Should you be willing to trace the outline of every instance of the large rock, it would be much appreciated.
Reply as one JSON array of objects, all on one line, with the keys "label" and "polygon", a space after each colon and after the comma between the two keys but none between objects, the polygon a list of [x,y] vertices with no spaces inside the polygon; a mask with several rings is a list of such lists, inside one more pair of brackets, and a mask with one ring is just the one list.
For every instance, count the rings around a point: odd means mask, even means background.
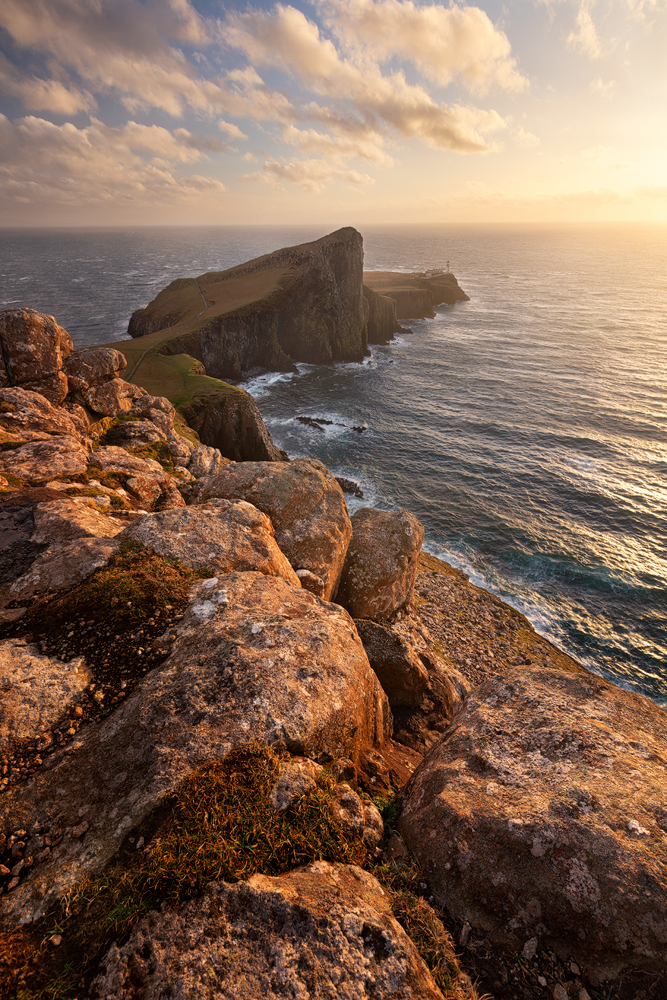
[{"label": "large rock", "polygon": [[134,419],[120,422],[109,430],[105,436],[105,441],[108,445],[125,448],[137,448],[147,444],[167,443],[167,436],[153,421],[145,419]]},{"label": "large rock", "polygon": [[544,666],[531,665],[489,678],[474,693],[444,738],[431,750],[406,787],[400,829],[408,847],[425,870],[435,897],[457,920],[466,921],[494,943],[520,953],[527,941],[553,949],[562,959],[574,959],[583,970],[605,980],[625,968],[644,967],[665,975],[667,964],[667,714],[648,699],[623,691],[580,668],[567,672]]},{"label": "large rock", "polygon": [[371,665],[377,675],[392,708],[399,706],[417,707],[422,703],[429,686],[429,672],[410,643],[387,627],[369,620],[357,619],[355,623]]},{"label": "large rock", "polygon": [[255,570],[273,576],[279,576],[295,586],[300,586],[299,580],[275,541],[273,527],[268,517],[250,503],[215,500],[205,504],[186,508],[163,511],[138,518],[124,530],[122,538],[137,542],[149,549],[190,569],[209,569],[220,573]]},{"label": "large rock", "polygon": [[89,460],[87,450],[80,442],[80,438],[67,435],[63,435],[47,441],[33,441],[13,450],[0,453],[0,472],[7,473],[33,483],[45,482],[63,475],[76,475],[85,472]]},{"label": "large rock", "polygon": [[27,439],[33,432],[45,436],[52,434],[76,437],[80,432],[80,428],[68,411],[55,407],[40,393],[16,387],[0,389],[0,426],[11,432]]},{"label": "large rock", "polygon": [[218,449],[223,456],[233,461],[282,461],[288,456],[275,446],[253,397],[244,390],[221,385],[221,391],[196,396],[192,401],[179,407],[179,411],[189,426],[196,431],[202,443]]},{"label": "large rock", "polygon": [[83,393],[83,398],[88,408],[94,412],[103,416],[116,416],[127,413],[133,408],[134,400],[142,395],[143,391],[138,387],[119,378],[115,378],[109,381],[93,385]]},{"label": "large rock", "polygon": [[165,397],[152,396],[141,389],[141,394],[135,399],[134,404],[129,412],[131,416],[139,417],[152,422],[167,436],[173,432],[175,419],[175,409],[172,403]]},{"label": "large rock", "polygon": [[63,363],[63,371],[67,375],[70,391],[82,393],[94,384],[114,378],[116,374],[126,367],[127,361],[122,353],[112,348],[88,348],[74,351]]},{"label": "large rock", "polygon": [[207,445],[199,445],[193,449],[187,461],[187,470],[196,478],[204,478],[218,473],[224,465],[225,461],[222,456],[218,448],[214,448]]},{"label": "large rock", "polygon": [[150,459],[143,459],[130,453],[123,448],[115,446],[103,446],[94,450],[90,456],[91,464],[97,465],[105,472],[117,472],[135,475],[146,475],[153,476],[157,473],[164,475],[164,471],[157,461]]},{"label": "large rock", "polygon": [[423,526],[413,514],[407,511],[389,512],[368,508],[360,508],[352,517],[353,534],[347,553],[336,600],[356,618],[385,619],[411,599],[424,532]]},{"label": "large rock", "polygon": [[9,587],[16,579],[28,570],[37,556],[46,547],[31,541],[34,530],[34,511],[38,504],[48,501],[62,501],[62,494],[53,489],[45,487],[19,490],[4,494],[0,499],[0,607],[4,606],[12,600],[9,594]]},{"label": "large rock", "polygon": [[273,523],[278,544],[296,570],[307,569],[323,581],[322,598],[327,601],[335,595],[352,532],[352,528],[342,490],[327,468],[318,460],[298,459],[291,462],[246,462],[229,465],[205,484],[200,496],[201,501],[216,497],[247,500],[268,515]]},{"label": "large rock", "polygon": [[64,498],[59,501],[41,502],[33,508],[34,529],[31,539],[32,543],[54,545],[85,537],[112,538],[119,534],[125,527],[123,523],[92,508],[87,500],[75,498]]},{"label": "large rock", "polygon": [[29,569],[10,584],[5,590],[9,600],[24,603],[34,597],[40,597],[66,590],[80,583],[98,569],[106,565],[120,547],[120,542],[113,537],[93,537],[87,536],[68,541],[50,545],[36,556]]},{"label": "large rock", "polygon": [[76,703],[93,678],[81,656],[68,662],[42,655],[36,646],[27,644],[24,640],[8,640],[0,643],[0,752],[5,753],[15,742],[35,738],[58,722],[72,705]]},{"label": "large rock", "polygon": [[5,309],[0,314],[0,386],[24,386],[41,393],[56,405],[64,400],[68,389],[67,377],[61,371],[64,359],[72,352],[73,344],[67,332],[56,323],[54,317],[28,309]]},{"label": "large rock", "polygon": [[393,915],[388,895],[371,875],[357,867],[321,862],[277,878],[257,875],[240,885],[212,884],[201,899],[187,903],[175,911],[153,912],[143,919],[124,946],[112,946],[103,961],[103,970],[92,985],[91,996],[97,1000],[134,1000],[137,982],[141,982],[142,997],[195,996],[204,1000],[270,1000],[288,997],[317,1000],[442,1000],[442,995],[415,947]]},{"label": "large rock", "polygon": [[345,756],[357,762],[363,747],[383,743],[389,734],[389,706],[366,657],[352,621],[342,608],[324,603],[280,579],[256,573],[235,573],[196,585],[165,664],[148,674],[123,705],[97,727],[82,729],[66,753],[55,753],[27,785],[12,788],[0,798],[3,825],[31,829],[37,821],[46,835],[53,826],[64,831],[85,821],[90,824],[83,843],[68,835],[10,894],[0,897],[0,918],[9,924],[31,922],[84,876],[100,870],[113,856],[130,832],[197,767],[254,742],[285,745],[295,754],[328,760]]}]

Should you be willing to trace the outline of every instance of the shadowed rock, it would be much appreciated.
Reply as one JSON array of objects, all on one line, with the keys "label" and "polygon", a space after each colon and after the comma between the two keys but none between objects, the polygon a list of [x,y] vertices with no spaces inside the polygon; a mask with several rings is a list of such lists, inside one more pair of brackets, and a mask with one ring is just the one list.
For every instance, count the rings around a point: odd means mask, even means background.
[{"label": "shadowed rock", "polygon": [[188,995],[225,1000],[271,1000],[290,996],[315,1000],[383,998],[394,1000],[442,1000],[442,996],[415,946],[392,914],[388,895],[373,877],[358,867],[319,862],[299,871],[275,878],[257,875],[240,885],[212,884],[203,898],[166,913],[152,913],[141,922],[124,947],[113,946],[103,961],[103,971],[93,984],[91,995],[97,1000],[131,1000],[136,996],[135,982],[140,981],[145,996]]},{"label": "shadowed rock", "polygon": [[465,920],[493,943],[520,952],[530,938],[604,980],[625,968],[642,967],[664,974],[667,969],[667,828],[667,714],[648,699],[619,689],[579,667],[568,671],[534,665],[489,678],[474,692],[448,732],[431,750],[406,787],[400,830],[410,850],[424,868],[436,898],[456,919]]}]

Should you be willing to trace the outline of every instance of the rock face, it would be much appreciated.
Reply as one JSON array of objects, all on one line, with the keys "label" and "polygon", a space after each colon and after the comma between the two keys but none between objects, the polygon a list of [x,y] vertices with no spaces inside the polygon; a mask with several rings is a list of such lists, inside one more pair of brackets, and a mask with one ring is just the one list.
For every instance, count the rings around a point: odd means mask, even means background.
[{"label": "rock face", "polygon": [[66,662],[42,655],[36,646],[27,644],[22,640],[0,642],[0,752],[5,752],[13,741],[34,738],[57,722],[78,699],[92,679],[82,657]]},{"label": "rock face", "polygon": [[130,1000],[137,996],[135,983],[141,982],[143,996],[196,996],[205,1000],[262,1000],[290,996],[315,1000],[391,998],[395,1000],[441,1000],[442,996],[415,947],[392,914],[387,895],[376,880],[360,868],[321,862],[280,877],[255,876],[240,885],[213,884],[201,900],[191,902],[170,913],[152,913],[142,921],[124,946],[111,948],[103,962],[104,970],[93,984],[91,995],[97,1000]]},{"label": "rock face", "polygon": [[255,402],[249,394],[242,390],[233,389],[207,394],[181,406],[179,410],[185,420],[196,431],[203,444],[219,449],[223,456],[234,461],[281,461],[288,457],[275,446]]},{"label": "rock face", "polygon": [[412,597],[419,555],[425,532],[418,519],[408,511],[388,512],[362,507],[352,517],[353,534],[347,553],[338,591],[337,600],[356,618],[385,619]]},{"label": "rock face", "polygon": [[411,645],[389,628],[373,621],[356,619],[355,623],[369,660],[387,696],[392,709],[399,706],[416,707],[422,703],[429,686],[429,678],[428,671]]},{"label": "rock face", "polygon": [[534,665],[489,678],[473,694],[452,727],[427,756],[406,787],[400,828],[406,843],[426,871],[436,898],[457,919],[466,920],[494,943],[518,952],[533,937],[565,959],[574,958],[581,968],[603,980],[628,967],[648,967],[664,974],[667,969],[667,714],[647,699],[619,689],[580,668],[571,672]]},{"label": "rock face", "polygon": [[88,452],[77,437],[64,435],[45,441],[32,441],[13,450],[0,453],[0,472],[18,477],[32,483],[44,482],[62,475],[76,475],[85,471],[88,463]]},{"label": "rock face", "polygon": [[39,439],[47,439],[52,434],[76,437],[80,429],[67,411],[59,407],[54,407],[40,392],[30,391],[18,387],[0,389],[0,427],[24,440],[29,441],[39,434]]},{"label": "rock face", "polygon": [[351,619],[341,608],[324,603],[280,579],[256,573],[234,573],[196,586],[166,662],[148,675],[121,707],[96,728],[83,729],[66,753],[52,757],[28,785],[12,787],[2,798],[3,813],[17,826],[67,829],[85,820],[89,825],[83,845],[69,836],[10,893],[0,898],[0,917],[11,924],[31,921],[84,875],[99,870],[118,849],[126,836],[193,770],[207,761],[224,758],[231,750],[256,742],[285,744],[292,753],[327,759],[344,756],[357,761],[364,746],[383,743],[389,733],[390,715],[388,703],[370,667]]},{"label": "rock face", "polygon": [[367,327],[367,340],[369,344],[387,344],[393,339],[395,333],[402,330],[397,318],[396,303],[391,297],[379,294],[364,284],[363,289],[364,305]]},{"label": "rock face", "polygon": [[72,352],[73,346],[71,338],[56,322],[54,317],[27,309],[11,309],[0,312],[0,386],[20,386],[40,393],[56,405],[64,400],[68,390],[67,377],[62,371],[63,360]]},{"label": "rock face", "polygon": [[137,519],[123,531],[121,538],[140,543],[149,549],[190,569],[207,569],[221,573],[255,570],[268,575],[277,576],[298,587],[300,583],[287,559],[276,543],[270,519],[251,504],[241,501],[214,500],[202,505],[147,514]]},{"label": "rock face", "polygon": [[127,366],[126,359],[119,350],[105,348],[79,349],[72,353],[63,364],[63,370],[69,381],[70,391],[82,393],[92,385],[114,377]]},{"label": "rock face", "polygon": [[434,307],[443,304],[452,305],[460,301],[468,301],[469,297],[460,287],[454,275],[450,272],[424,272],[414,273],[367,271],[364,275],[364,283],[382,297],[389,297],[395,304],[397,319],[434,317]]},{"label": "rock face", "polygon": [[[349,226],[311,243],[282,249],[223,272],[212,272],[191,280],[179,279],[161,292],[146,308],[133,313],[127,332],[135,338],[178,324],[189,327],[182,337],[172,338],[161,350],[166,353],[185,353],[201,361],[210,377],[239,379],[244,371],[259,366],[276,370],[292,370],[294,360],[323,365],[338,361],[362,361],[366,347],[366,329],[362,291],[363,243],[361,235]],[[201,318],[201,296],[196,293],[197,285],[209,306]]]},{"label": "rock face", "polygon": [[342,491],[328,469],[317,460],[298,459],[288,463],[252,463],[230,464],[218,475],[205,483],[199,497],[200,501],[215,497],[247,500],[270,517],[276,533],[276,541],[295,570],[306,569],[322,581],[322,599],[329,600],[335,595],[352,531],[352,527]]}]

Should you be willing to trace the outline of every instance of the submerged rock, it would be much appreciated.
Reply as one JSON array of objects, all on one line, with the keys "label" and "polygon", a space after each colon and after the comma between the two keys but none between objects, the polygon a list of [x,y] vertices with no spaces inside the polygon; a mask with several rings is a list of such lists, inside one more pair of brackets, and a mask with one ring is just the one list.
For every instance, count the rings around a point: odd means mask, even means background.
[{"label": "submerged rock", "polygon": [[456,920],[465,921],[495,944],[517,952],[531,938],[603,980],[633,966],[667,972],[667,714],[648,699],[619,689],[580,668],[569,671],[533,665],[488,678],[474,693],[445,736],[433,747],[406,787],[400,830],[409,848],[424,869],[436,898]]},{"label": "submerged rock", "polygon": [[144,996],[196,996],[205,1000],[277,1000],[286,996],[319,1000],[442,1000],[442,995],[413,943],[392,914],[389,896],[372,876],[358,867],[320,862],[279,877],[256,876],[238,885],[212,884],[201,900],[192,901],[171,912],[151,913],[140,923],[124,946],[112,946],[103,961],[103,970],[92,985],[91,996],[97,1000],[132,1000],[136,995],[136,982],[141,982]]},{"label": "submerged rock", "polygon": [[353,536],[348,549],[336,599],[356,618],[385,619],[412,598],[419,554],[424,536],[424,529],[416,516],[407,511],[389,512],[368,508],[360,508],[352,517]]},{"label": "submerged rock", "polygon": [[317,460],[297,459],[291,462],[230,464],[216,476],[204,484],[200,497],[201,501],[214,497],[247,500],[270,517],[274,527],[278,544],[296,570],[305,569],[323,581],[322,598],[329,601],[335,595],[352,531],[351,523],[341,489],[327,468]]}]

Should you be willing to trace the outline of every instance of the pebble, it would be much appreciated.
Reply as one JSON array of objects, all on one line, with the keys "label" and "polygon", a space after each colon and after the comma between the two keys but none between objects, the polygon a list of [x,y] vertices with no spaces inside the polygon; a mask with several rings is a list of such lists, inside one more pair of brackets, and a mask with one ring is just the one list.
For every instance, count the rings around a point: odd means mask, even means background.
[{"label": "pebble", "polygon": [[579,967],[576,962],[572,961],[570,964],[570,970],[575,976],[579,976],[581,973],[581,971]]},{"label": "pebble", "polygon": [[62,936],[60,935],[55,935],[50,938],[50,943],[54,946],[56,947],[60,945],[62,941]]},{"label": "pebble", "polygon": [[568,995],[565,989],[561,984],[557,984],[554,988],[553,993],[553,1000],[568,1000]]},{"label": "pebble", "polygon": [[522,952],[523,957],[531,961],[535,956],[537,951],[538,940],[535,936],[525,942]]},{"label": "pebble", "polygon": [[541,975],[537,977],[538,982],[542,987],[546,987],[547,985],[547,980],[543,975],[542,977]]}]

